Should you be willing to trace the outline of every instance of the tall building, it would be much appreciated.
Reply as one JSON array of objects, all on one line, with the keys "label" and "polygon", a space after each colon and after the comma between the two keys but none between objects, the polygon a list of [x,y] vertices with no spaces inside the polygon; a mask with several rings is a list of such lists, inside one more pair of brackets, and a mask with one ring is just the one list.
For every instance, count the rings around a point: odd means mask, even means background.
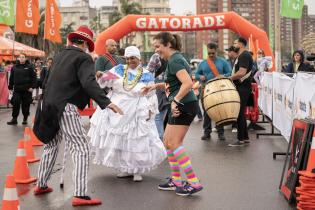
[{"label": "tall building", "polygon": [[[197,0],[196,2],[197,14],[208,14],[212,13],[221,12],[233,11],[237,13],[241,16],[260,28],[268,32],[268,1],[262,0]],[[233,39],[237,36],[228,30],[226,28],[225,30],[213,31],[203,31],[197,32],[197,39],[196,43],[197,47],[198,55],[201,59],[202,55],[202,45],[211,42],[216,42],[221,50],[227,48],[230,44],[231,46]]]},{"label": "tall building", "polygon": [[[205,30],[201,31],[197,31],[196,34],[196,44],[197,58],[202,58],[203,54],[203,46],[212,41],[217,42],[218,42],[218,35],[216,31],[206,30],[208,31]],[[214,13],[218,12],[218,3],[217,5],[218,0],[196,0],[196,10],[197,14],[207,14]]]},{"label": "tall building", "polygon": [[[186,54],[188,58],[195,58],[197,57],[196,50],[196,31],[185,31],[187,32],[182,32],[180,33],[182,44],[182,52]],[[190,12],[186,14],[186,16],[190,16],[193,14]]]},{"label": "tall building", "polygon": [[112,12],[113,14],[113,12],[118,10],[118,6],[114,6],[115,5],[111,6],[103,6],[97,9],[97,14],[98,12],[100,22],[103,27],[105,28],[109,27],[109,17]]},{"label": "tall building", "polygon": [[308,17],[308,21],[307,34],[314,33],[315,33],[315,15],[309,15]]},{"label": "tall building", "polygon": [[89,5],[89,0],[75,0],[72,6],[66,7],[60,7],[60,11],[62,16],[62,27],[64,27],[72,23],[74,23],[73,27],[74,29],[81,25],[85,25],[89,26],[92,19],[96,17],[97,13],[96,8],[91,8]]}]

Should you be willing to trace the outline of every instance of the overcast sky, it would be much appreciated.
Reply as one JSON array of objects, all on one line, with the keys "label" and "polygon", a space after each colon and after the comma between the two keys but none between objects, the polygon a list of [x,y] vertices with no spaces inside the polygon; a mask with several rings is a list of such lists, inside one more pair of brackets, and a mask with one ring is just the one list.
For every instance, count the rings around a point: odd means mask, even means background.
[{"label": "overcast sky", "polygon": [[[173,14],[180,15],[188,11],[192,11],[194,14],[196,11],[196,5],[195,0],[170,0],[171,11]],[[97,7],[105,5],[110,5],[112,4],[112,0],[90,0],[90,3],[92,7],[97,6]],[[305,4],[309,6],[309,14],[314,14],[315,16],[315,0],[304,0]],[[73,0],[60,0],[62,6],[68,6],[72,4]]]}]

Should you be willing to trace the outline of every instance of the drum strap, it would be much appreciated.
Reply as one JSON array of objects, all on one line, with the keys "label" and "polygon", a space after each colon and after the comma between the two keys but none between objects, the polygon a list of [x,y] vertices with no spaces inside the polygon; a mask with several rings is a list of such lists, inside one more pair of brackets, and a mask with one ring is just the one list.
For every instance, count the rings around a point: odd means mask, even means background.
[{"label": "drum strap", "polygon": [[219,76],[219,74],[218,70],[215,65],[213,61],[208,58],[207,61],[208,65],[210,69],[214,75],[215,77]]}]

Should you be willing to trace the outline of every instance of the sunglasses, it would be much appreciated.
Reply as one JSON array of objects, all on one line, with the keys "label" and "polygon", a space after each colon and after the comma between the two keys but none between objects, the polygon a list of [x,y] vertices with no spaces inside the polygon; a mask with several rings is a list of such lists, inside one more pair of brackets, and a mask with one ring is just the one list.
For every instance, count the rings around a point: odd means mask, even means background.
[{"label": "sunglasses", "polygon": [[215,53],[209,52],[208,55],[215,55]]}]

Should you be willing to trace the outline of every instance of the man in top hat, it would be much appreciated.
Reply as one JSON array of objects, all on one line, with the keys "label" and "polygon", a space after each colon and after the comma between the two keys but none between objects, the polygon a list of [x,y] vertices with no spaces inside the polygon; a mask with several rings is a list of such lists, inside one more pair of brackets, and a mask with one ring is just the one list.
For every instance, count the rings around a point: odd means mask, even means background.
[{"label": "man in top hat", "polygon": [[37,137],[42,141],[46,143],[41,160],[38,173],[38,179],[37,186],[34,191],[35,195],[45,194],[54,191],[47,184],[57,157],[58,149],[61,140],[64,139],[68,145],[72,157],[74,168],[73,178],[74,182],[74,196],[72,202],[72,206],[93,205],[98,205],[102,202],[97,199],[91,199],[87,194],[87,177],[88,171],[90,150],[85,131],[79,116],[78,109],[85,108],[91,97],[103,109],[108,108],[122,115],[122,111],[108,99],[97,83],[95,77],[95,72],[94,63],[91,56],[86,51],[94,52],[93,34],[91,30],[84,26],[80,26],[77,31],[73,32],[68,35],[69,45],[60,53],[55,58],[48,81],[46,86],[45,93],[42,103],[39,103],[36,114],[34,126],[34,131]]}]

